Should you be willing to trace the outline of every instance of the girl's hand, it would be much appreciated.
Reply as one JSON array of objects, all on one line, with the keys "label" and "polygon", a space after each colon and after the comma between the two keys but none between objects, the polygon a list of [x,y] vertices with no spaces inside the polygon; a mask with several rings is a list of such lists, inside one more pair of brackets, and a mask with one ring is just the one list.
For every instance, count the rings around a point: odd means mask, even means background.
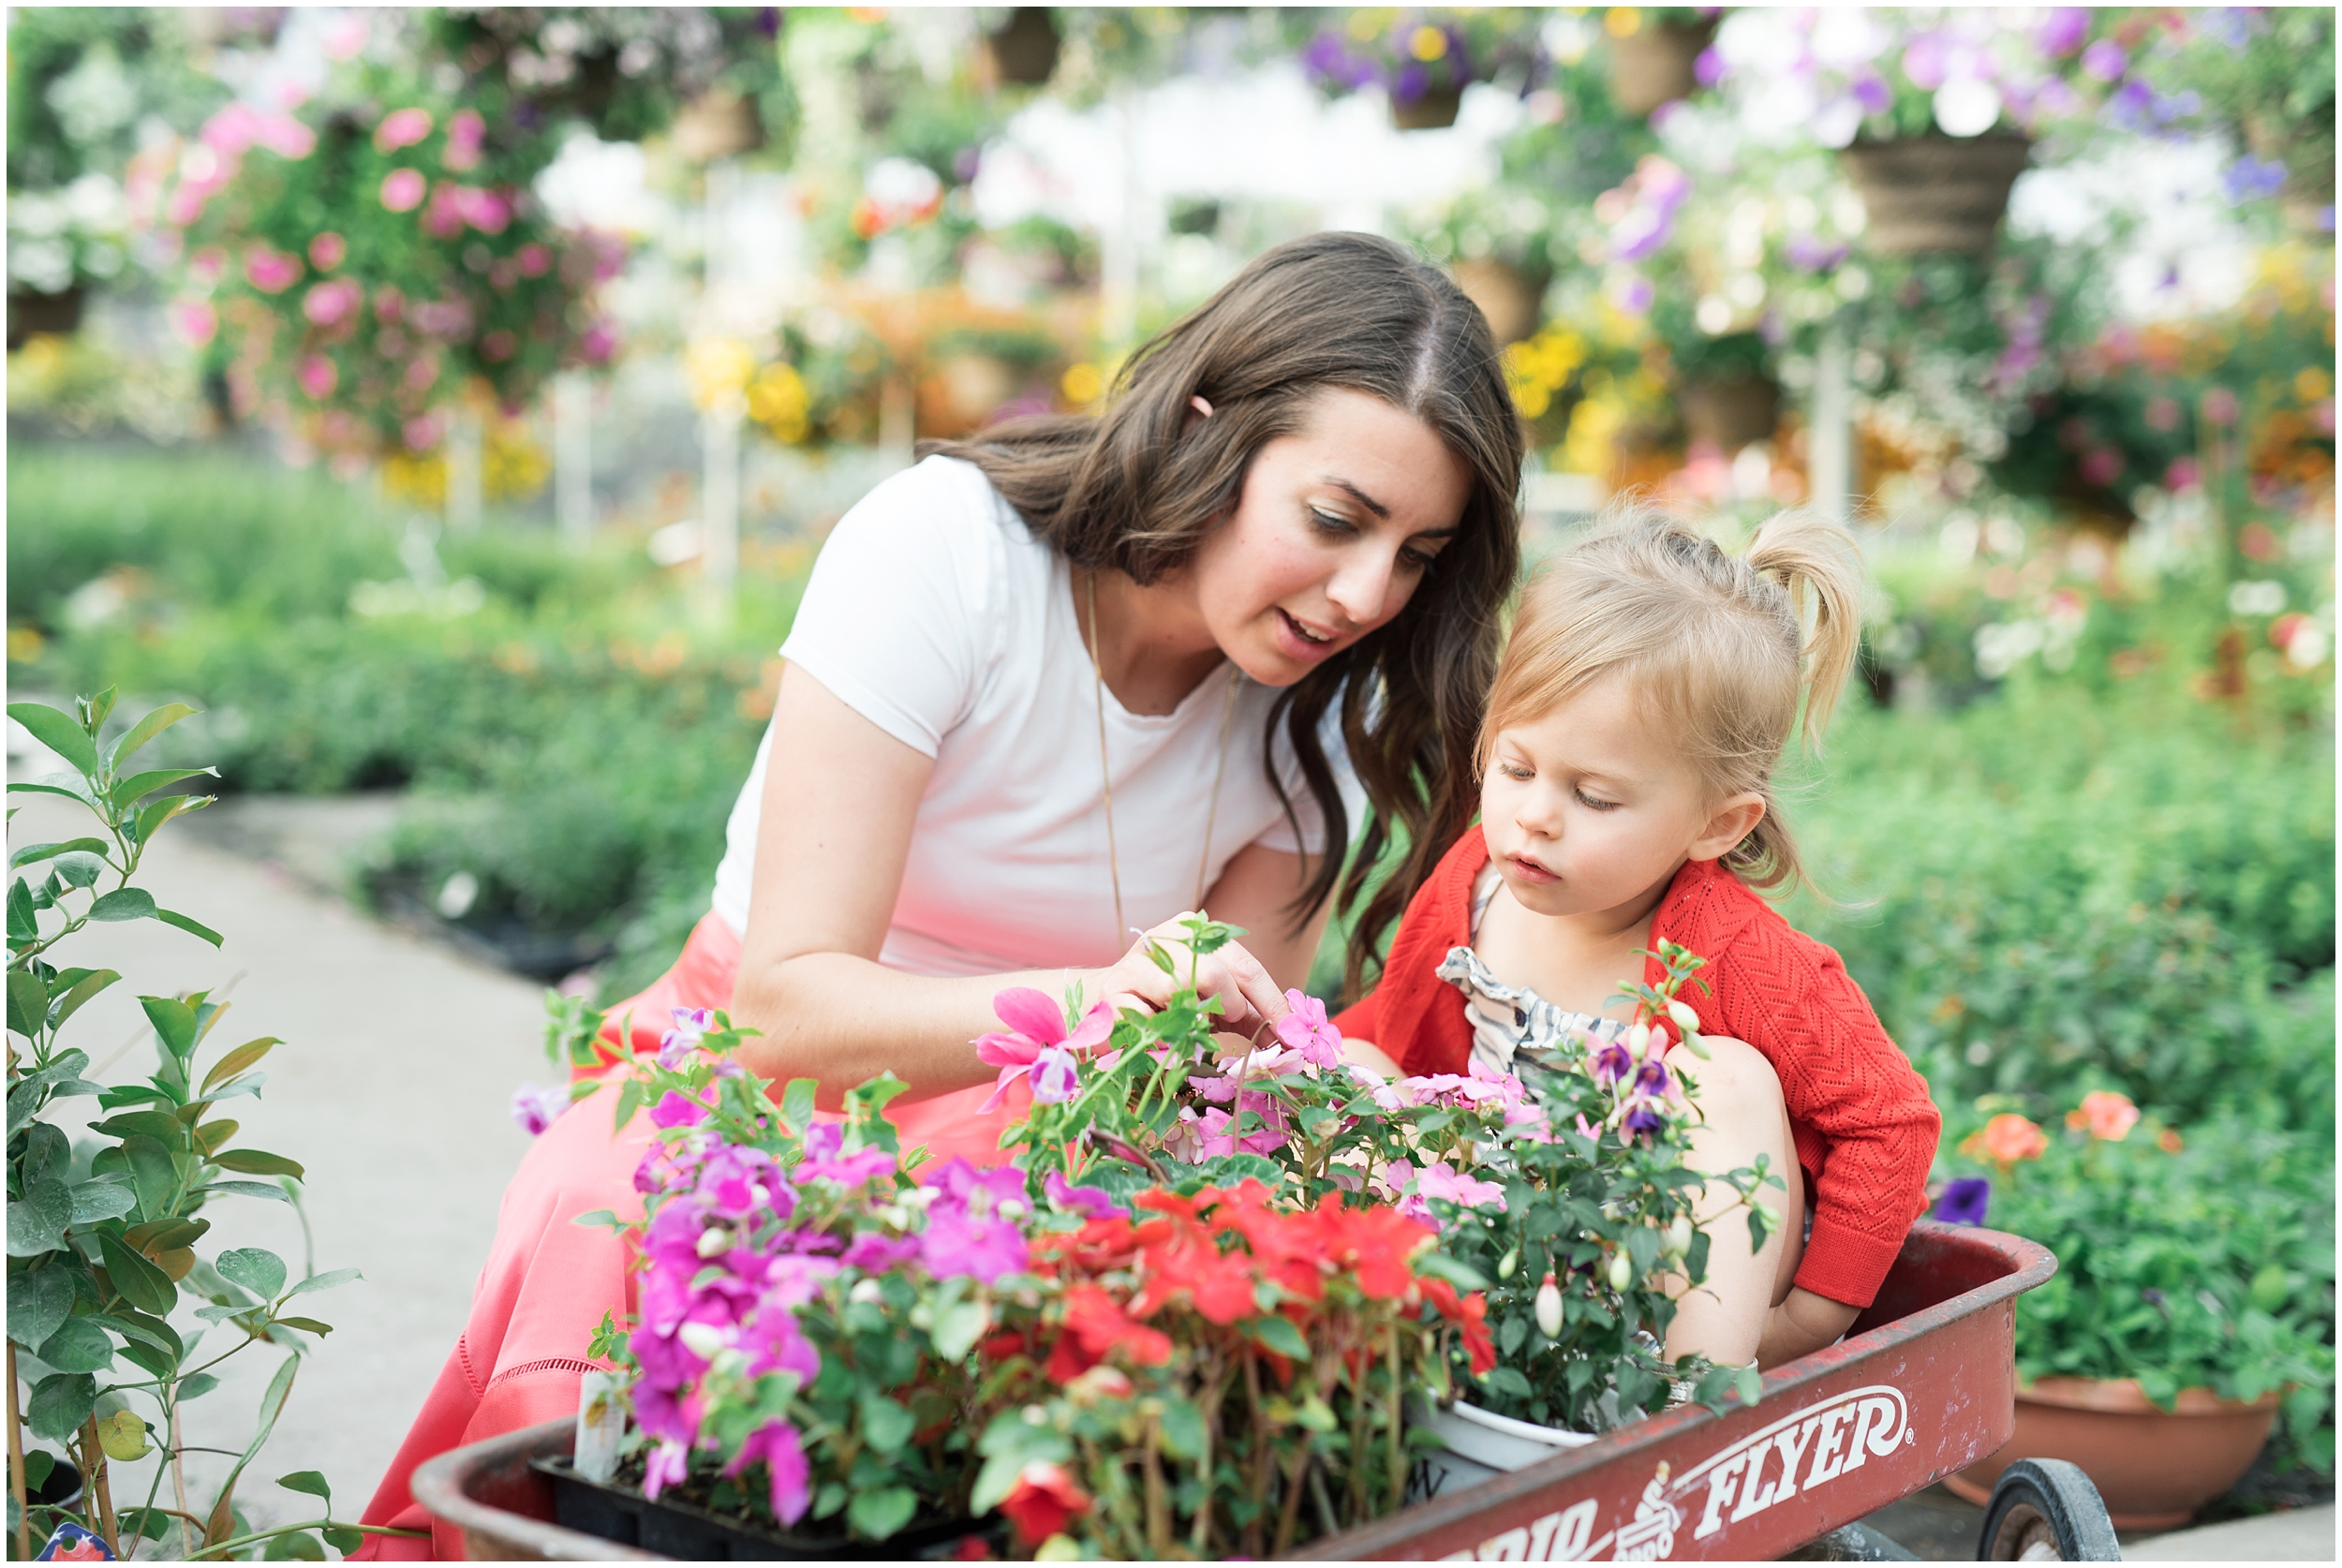
[{"label": "girl's hand", "polygon": [[1173,991],[1187,983],[1192,970],[1199,997],[1219,998],[1223,1010],[1217,1032],[1252,1036],[1290,1011],[1282,990],[1262,965],[1239,944],[1233,941],[1199,957],[1192,954],[1181,922],[1192,917],[1182,913],[1144,934],[1172,956],[1177,975],[1167,974],[1149,956],[1146,940],[1135,941],[1124,956],[1098,976],[1106,1000],[1118,1010],[1130,1005],[1156,1012],[1168,1004]]}]

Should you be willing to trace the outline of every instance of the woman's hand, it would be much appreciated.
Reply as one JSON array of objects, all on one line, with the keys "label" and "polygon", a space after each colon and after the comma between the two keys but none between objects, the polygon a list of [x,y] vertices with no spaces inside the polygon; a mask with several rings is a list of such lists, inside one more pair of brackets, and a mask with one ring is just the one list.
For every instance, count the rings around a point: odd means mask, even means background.
[{"label": "woman's hand", "polygon": [[[1192,980],[1200,997],[1219,998],[1223,1010],[1218,1032],[1252,1036],[1290,1011],[1282,990],[1262,964],[1234,940],[1205,955],[1192,954],[1183,923],[1193,917],[1184,913],[1151,929],[1099,978],[1106,1000],[1118,1010],[1134,1004],[1156,1012],[1168,1004],[1174,990]],[[1172,957],[1177,975],[1165,973],[1148,954],[1149,940]]]}]

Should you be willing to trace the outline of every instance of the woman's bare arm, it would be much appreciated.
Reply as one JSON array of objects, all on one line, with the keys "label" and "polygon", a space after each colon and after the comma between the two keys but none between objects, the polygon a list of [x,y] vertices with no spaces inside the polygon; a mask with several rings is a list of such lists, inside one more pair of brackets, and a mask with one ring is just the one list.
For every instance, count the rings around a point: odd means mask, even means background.
[{"label": "woman's bare arm", "polygon": [[[768,757],[749,921],[732,1006],[735,1023],[763,1031],[740,1052],[744,1066],[775,1082],[811,1076],[823,1084],[819,1103],[834,1108],[846,1089],[890,1069],[920,1098],[984,1083],[994,1072],[978,1062],[969,1042],[998,1027],[991,999],[1004,986],[1029,984],[1055,997],[1068,979],[1063,969],[958,979],[913,976],[877,964],[897,895],[917,809],[931,773],[932,760],[879,729],[793,663],[783,671],[774,720],[788,752]],[[1284,1011],[1280,988],[1250,953],[1234,946],[1206,959],[1201,977],[1207,994],[1221,993],[1233,1016],[1248,1027]],[[1168,992],[1165,978],[1135,950],[1105,969],[1072,971],[1092,998],[1122,992],[1160,1003]]]}]

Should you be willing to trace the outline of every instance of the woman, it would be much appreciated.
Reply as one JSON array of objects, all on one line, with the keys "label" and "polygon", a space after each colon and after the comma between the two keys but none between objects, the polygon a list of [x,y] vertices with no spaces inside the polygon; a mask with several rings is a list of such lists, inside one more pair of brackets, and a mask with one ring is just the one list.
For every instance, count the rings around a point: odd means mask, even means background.
[{"label": "woman", "polygon": [[[639,1044],[655,1046],[675,1006],[723,1006],[757,1031],[741,1059],[765,1079],[817,1078],[823,1105],[883,1070],[911,1086],[895,1116],[907,1145],[991,1161],[1018,1098],[984,1116],[989,1076],[970,1042],[995,1026],[992,996],[1016,984],[1160,1006],[1169,983],[1129,937],[1199,907],[1252,934],[1201,961],[1199,982],[1241,1033],[1282,1013],[1282,988],[1302,984],[1330,910],[1359,905],[1348,980],[1472,812],[1472,749],[1497,650],[1499,607],[1515,581],[1521,436],[1486,321],[1446,276],[1383,240],[1325,233],[1275,248],[1133,359],[1103,416],[1020,420],[939,452],[875,489],[825,542],[791,635],[774,720],[734,816],[712,909],[671,973],[629,1005]],[[583,1212],[640,1207],[630,1179],[648,1138],[641,1119],[614,1139],[605,1087],[543,1135],[510,1188],[469,1324],[364,1519],[422,1529],[406,1483],[416,1462],[453,1445],[573,1413],[592,1328],[629,1301],[624,1253],[607,1231],[571,1224]],[[1363,900],[1365,876],[1389,851],[1399,870]],[[1370,812],[1345,871],[1354,817]]]}]

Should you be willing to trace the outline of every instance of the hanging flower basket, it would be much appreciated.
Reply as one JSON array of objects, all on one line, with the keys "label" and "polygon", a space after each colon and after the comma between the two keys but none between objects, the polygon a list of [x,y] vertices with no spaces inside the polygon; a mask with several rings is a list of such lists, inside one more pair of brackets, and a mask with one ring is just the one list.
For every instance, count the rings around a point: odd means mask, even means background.
[{"label": "hanging flower basket", "polygon": [[1500,348],[1529,338],[1538,327],[1546,279],[1491,257],[1457,260],[1448,270],[1465,294],[1481,309]]},{"label": "hanging flower basket", "polygon": [[765,134],[754,98],[723,91],[710,91],[689,101],[676,116],[672,133],[674,149],[681,156],[694,163],[711,163],[756,151],[765,145]]},{"label": "hanging flower basket", "polygon": [[1391,101],[1390,112],[1393,126],[1401,131],[1452,127],[1457,118],[1460,102],[1460,89],[1431,88],[1408,102],[1394,96]]},{"label": "hanging flower basket", "polygon": [[1689,96],[1699,85],[1696,73],[1697,60],[1712,39],[1719,23],[1714,19],[1696,23],[1666,23],[1639,26],[1633,33],[1610,39],[1611,90],[1614,104],[1623,114],[1645,116],[1664,104]]},{"label": "hanging flower basket", "polygon": [[2184,1390],[2170,1413],[2158,1408],[2134,1380],[2046,1378],[2017,1387],[2014,1433],[2008,1444],[1985,1460],[1944,1480],[1948,1487],[1966,1501],[1984,1503],[2003,1470],[2022,1457],[2059,1457],[2080,1465],[2097,1487],[2118,1531],[2166,1531],[2185,1526],[2201,1506],[2226,1491],[2248,1468],[2268,1439],[2281,1398],[2275,1390],[2251,1402],[2224,1399],[2204,1388]]},{"label": "hanging flower basket", "polygon": [[1679,399],[1684,423],[1694,441],[1707,441],[1727,457],[1753,442],[1770,437],[1777,427],[1781,392],[1780,385],[1767,375],[1751,375],[1733,377],[1694,380],[1682,389]]},{"label": "hanging flower basket", "polygon": [[79,328],[85,298],[83,286],[77,284],[61,292],[11,291],[7,297],[7,346],[12,352],[33,334],[67,335]]},{"label": "hanging flower basket", "polygon": [[1005,24],[985,37],[984,46],[1000,81],[1025,86],[1041,86],[1052,76],[1060,52],[1060,37],[1049,7],[1014,7]]},{"label": "hanging flower basket", "polygon": [[2032,141],[2017,134],[1994,134],[1966,138],[1932,135],[1881,141],[1855,141],[1838,155],[1861,197],[1868,215],[1865,242],[1874,252],[1893,257],[1951,251],[1979,256],[1991,247],[2016,177],[2027,168]]}]

